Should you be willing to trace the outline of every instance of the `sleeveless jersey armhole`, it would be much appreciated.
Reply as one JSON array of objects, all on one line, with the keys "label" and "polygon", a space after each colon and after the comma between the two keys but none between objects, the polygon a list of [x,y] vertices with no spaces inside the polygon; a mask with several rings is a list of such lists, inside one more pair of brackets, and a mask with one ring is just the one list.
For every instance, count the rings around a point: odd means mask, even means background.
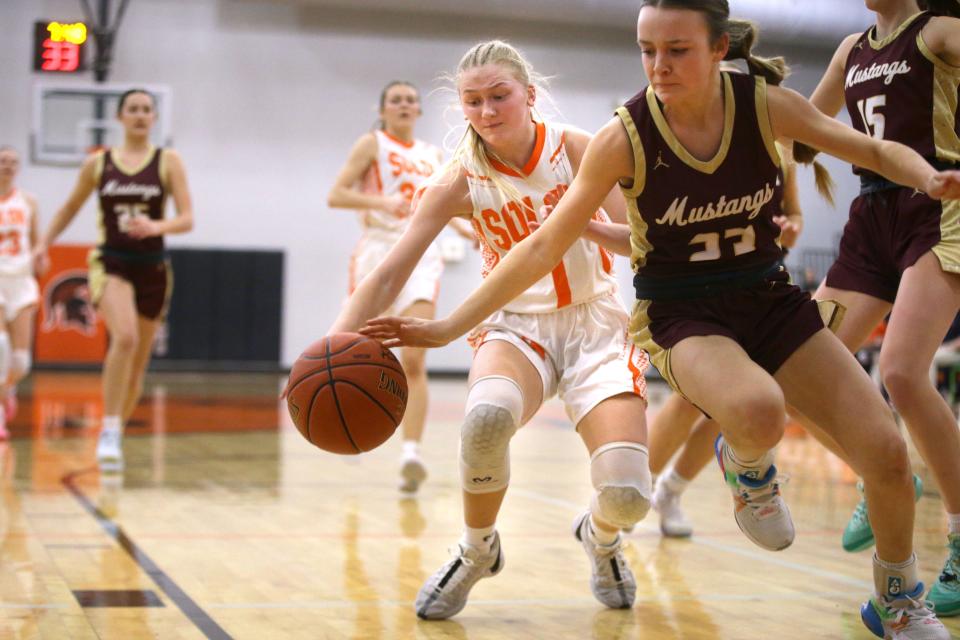
[{"label": "sleeveless jersey armhole", "polygon": [[158,149],[159,158],[158,171],[161,185],[165,192],[169,192],[170,185],[169,180],[169,168],[166,150],[165,148]]},{"label": "sleeveless jersey armhole", "polygon": [[767,101],[767,87],[765,78],[758,76],[754,76],[755,84],[755,108],[759,129],[766,149],[774,165],[780,168],[781,164],[780,155],[777,150],[775,138],[770,120]]},{"label": "sleeveless jersey armhole", "polygon": [[105,161],[105,156],[110,152],[109,148],[98,153],[94,165],[94,173],[93,177],[95,186],[96,184],[99,188],[102,178]]},{"label": "sleeveless jersey armhole", "polygon": [[938,159],[954,163],[960,163],[960,137],[955,129],[960,99],[960,67],[952,66],[934,53],[922,39],[922,28],[916,38],[916,44],[921,55],[933,64],[933,121],[934,145]]},{"label": "sleeveless jersey armhole", "polygon": [[941,71],[954,75],[960,75],[960,67],[954,66],[945,61],[930,49],[923,38],[921,29],[916,38],[916,43],[921,54],[937,67]]},{"label": "sleeveless jersey armhole", "polygon": [[621,182],[620,187],[625,198],[637,198],[642,192],[645,185],[646,161],[642,142],[634,120],[626,107],[620,106],[616,112],[629,138],[633,152],[634,164],[633,186],[627,188]]}]

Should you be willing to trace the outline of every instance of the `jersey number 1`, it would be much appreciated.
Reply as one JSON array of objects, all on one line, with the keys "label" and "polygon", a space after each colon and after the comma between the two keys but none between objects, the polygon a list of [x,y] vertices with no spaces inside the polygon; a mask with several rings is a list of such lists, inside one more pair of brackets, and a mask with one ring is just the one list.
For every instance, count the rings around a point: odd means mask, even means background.
[{"label": "jersey number 1", "polygon": [[881,94],[870,97],[866,99],[857,101],[857,106],[866,130],[876,139],[883,139],[884,135],[885,121],[885,116],[877,109],[885,106],[885,95]]}]

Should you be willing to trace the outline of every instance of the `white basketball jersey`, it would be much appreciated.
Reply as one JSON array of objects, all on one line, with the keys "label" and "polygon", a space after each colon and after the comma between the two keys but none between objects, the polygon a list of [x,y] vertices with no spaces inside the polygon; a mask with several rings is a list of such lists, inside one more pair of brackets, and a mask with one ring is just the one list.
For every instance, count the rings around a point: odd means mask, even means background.
[{"label": "white basketball jersey", "polygon": [[[480,239],[483,258],[482,276],[486,277],[512,247],[531,234],[528,221],[542,222],[540,210],[544,205],[555,205],[572,182],[574,175],[566,150],[564,128],[560,125],[537,123],[536,142],[533,154],[520,174],[498,162],[493,161],[494,169],[520,193],[521,201],[509,199],[497,189],[492,180],[475,166],[465,166],[473,208],[472,223]],[[571,305],[580,304],[617,290],[612,254],[595,243],[580,238],[573,244],[553,271],[505,306],[505,310],[517,313],[545,313]],[[606,213],[599,210],[593,219],[607,221]]]},{"label": "white basketball jersey", "polygon": [[31,219],[32,211],[26,199],[18,189],[15,189],[4,198],[0,199],[0,274],[9,276],[30,275],[32,271],[30,237]]},{"label": "white basketball jersey", "polygon": [[[364,192],[388,196],[401,192],[410,202],[420,185],[437,170],[441,159],[441,154],[438,148],[417,139],[409,143],[396,138],[381,130],[375,130],[378,147],[378,156],[365,175],[362,188]],[[365,232],[389,241],[399,239],[408,224],[409,216],[400,217],[378,210],[371,210],[361,213],[360,220]]]}]

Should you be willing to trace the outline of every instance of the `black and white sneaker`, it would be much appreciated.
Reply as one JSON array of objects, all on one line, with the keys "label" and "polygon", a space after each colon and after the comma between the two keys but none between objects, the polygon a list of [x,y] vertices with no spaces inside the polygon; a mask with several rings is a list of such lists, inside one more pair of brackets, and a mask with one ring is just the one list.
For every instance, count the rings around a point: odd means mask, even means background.
[{"label": "black and white sneaker", "polygon": [[415,609],[417,616],[423,619],[446,619],[460,612],[466,604],[469,593],[476,582],[483,578],[494,576],[502,570],[504,563],[498,532],[494,532],[494,536],[489,552],[484,553],[478,548],[460,543],[457,557],[447,563],[431,576],[427,580],[421,588],[415,601]]},{"label": "black and white sneaker", "polygon": [[602,545],[597,543],[590,531],[590,512],[588,511],[577,517],[573,525],[573,532],[577,540],[581,542],[592,564],[591,589],[596,599],[609,608],[619,609],[630,608],[634,604],[636,592],[636,581],[622,553],[622,540],[619,535],[612,545]]}]

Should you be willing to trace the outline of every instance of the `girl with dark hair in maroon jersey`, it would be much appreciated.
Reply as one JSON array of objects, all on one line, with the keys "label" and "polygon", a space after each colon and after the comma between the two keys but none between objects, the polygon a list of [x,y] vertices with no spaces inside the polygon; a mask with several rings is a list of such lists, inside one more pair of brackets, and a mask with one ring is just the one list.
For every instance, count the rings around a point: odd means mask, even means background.
[{"label": "girl with dark hair in maroon jersey", "polygon": [[[747,537],[763,548],[778,550],[791,545],[795,529],[779,488],[772,449],[783,435],[787,402],[819,425],[841,445],[864,478],[878,543],[873,565],[875,592],[860,610],[864,622],[875,635],[909,640],[949,638],[949,633],[925,605],[912,542],[914,500],[907,448],[880,393],[844,345],[825,327],[816,303],[789,281],[777,261],[781,254],[773,202],[779,161],[774,140],[798,140],[937,198],[960,198],[960,171],[938,171],[907,146],[866,136],[822,114],[797,93],[776,87],[786,70],[782,59],[764,60],[749,53],[757,32],[752,24],[730,19],[726,0],[642,0],[638,23],[638,40],[649,85],[628,101],[588,145],[577,177],[542,228],[518,245],[455,312],[443,319],[381,318],[368,322],[364,332],[391,345],[440,346],[465,332],[549,272],[579,236],[611,187],[619,183],[626,198],[637,299],[629,331],[671,385],[721,425],[716,454],[733,495],[736,521]],[[751,75],[721,73],[720,61],[744,57]]]},{"label": "girl with dark hair in maroon jersey", "polygon": [[[935,353],[960,306],[960,201],[939,201],[854,162],[854,171],[861,179],[861,193],[852,203],[838,258],[814,298],[838,300],[847,310],[837,335],[854,352],[864,344],[874,327],[889,313],[890,319],[880,353],[880,374],[893,403],[906,424],[917,447],[937,481],[948,516],[950,556],[928,597],[939,615],[960,615],[960,436],[954,415],[927,375]],[[960,60],[960,3],[955,0],[865,0],[866,7],[876,13],[876,23],[864,32],[851,35],[841,43],[810,102],[831,117],[846,103],[854,128],[878,140],[889,140],[910,146],[931,165],[942,169],[960,167],[960,123],[957,112]],[[861,500],[843,534],[843,547],[851,552],[871,547],[875,539],[865,500]],[[798,148],[799,156],[809,151]]]},{"label": "girl with dark hair in maroon jersey", "polygon": [[[184,168],[179,155],[174,150],[155,148],[150,140],[150,132],[156,118],[154,98],[144,89],[132,89],[121,95],[116,115],[124,129],[124,141],[120,146],[96,152],[84,161],[74,190],[51,222],[34,251],[41,256],[72,220],[92,192],[98,192],[99,245],[89,255],[89,281],[92,300],[106,324],[110,340],[103,367],[103,421],[97,449],[97,460],[106,471],[123,467],[121,443],[123,425],[138,404],[155,332],[163,320],[172,287],[172,274],[164,249],[164,235],[174,233],[185,233],[193,228],[193,211]],[[177,216],[164,219],[167,196],[172,196],[177,210]]]}]

